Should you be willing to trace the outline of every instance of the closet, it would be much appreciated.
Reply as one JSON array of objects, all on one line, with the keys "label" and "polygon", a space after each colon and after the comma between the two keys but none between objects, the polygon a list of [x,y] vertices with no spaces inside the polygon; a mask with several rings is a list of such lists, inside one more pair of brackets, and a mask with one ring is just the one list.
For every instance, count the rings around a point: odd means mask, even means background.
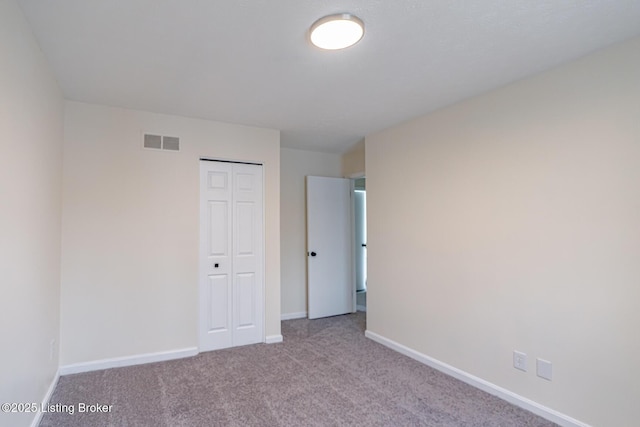
[{"label": "closet", "polygon": [[202,159],[200,163],[200,211],[199,344],[200,352],[255,343],[264,342],[264,265],[263,246],[264,236],[263,213],[263,165]]}]

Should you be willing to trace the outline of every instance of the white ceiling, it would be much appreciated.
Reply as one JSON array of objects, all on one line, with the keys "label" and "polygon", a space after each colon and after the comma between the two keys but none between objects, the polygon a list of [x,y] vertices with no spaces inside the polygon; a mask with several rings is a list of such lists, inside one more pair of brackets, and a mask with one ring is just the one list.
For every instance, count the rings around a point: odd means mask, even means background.
[{"label": "white ceiling", "polygon": [[[68,99],[227,122],[281,129],[283,146],[333,152],[343,151],[370,133],[539,72],[611,44],[640,34],[640,0],[268,0],[18,0]],[[308,27],[320,17],[338,12],[353,12],[365,22],[365,36],[359,44],[341,51],[321,51],[307,42]]]}]

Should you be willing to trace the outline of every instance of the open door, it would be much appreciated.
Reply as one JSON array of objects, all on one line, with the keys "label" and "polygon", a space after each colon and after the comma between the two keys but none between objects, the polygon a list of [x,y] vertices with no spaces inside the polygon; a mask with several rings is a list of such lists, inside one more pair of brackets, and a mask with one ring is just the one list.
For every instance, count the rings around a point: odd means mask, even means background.
[{"label": "open door", "polygon": [[307,176],[307,243],[308,287],[308,317],[312,319],[354,312],[354,299],[355,289],[353,279],[353,261],[351,219],[351,184],[349,179]]}]

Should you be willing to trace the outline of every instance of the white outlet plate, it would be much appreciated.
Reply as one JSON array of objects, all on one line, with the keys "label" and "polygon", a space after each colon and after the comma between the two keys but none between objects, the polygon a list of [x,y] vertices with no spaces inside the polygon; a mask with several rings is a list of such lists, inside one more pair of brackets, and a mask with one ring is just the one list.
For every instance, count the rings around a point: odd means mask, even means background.
[{"label": "white outlet plate", "polygon": [[521,370],[525,372],[527,371],[527,355],[524,353],[518,351],[514,351],[513,354],[513,364],[514,368]]},{"label": "white outlet plate", "polygon": [[538,358],[536,360],[537,376],[546,379],[550,381],[552,380],[552,362],[542,359]]}]

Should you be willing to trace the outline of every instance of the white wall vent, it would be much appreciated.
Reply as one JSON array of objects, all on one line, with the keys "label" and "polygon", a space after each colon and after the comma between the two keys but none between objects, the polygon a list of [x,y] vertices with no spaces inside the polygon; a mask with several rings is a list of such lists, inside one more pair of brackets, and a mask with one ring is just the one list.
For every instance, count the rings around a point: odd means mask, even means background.
[{"label": "white wall vent", "polygon": [[179,138],[175,137],[164,136],[163,139],[163,150],[179,151]]},{"label": "white wall vent", "polygon": [[143,147],[146,149],[162,150],[173,151],[180,151],[180,141],[178,137],[156,135],[152,134],[146,134],[145,132],[143,140]]},{"label": "white wall vent", "polygon": [[162,137],[158,135],[146,134],[144,134],[144,148],[153,149],[162,149]]}]

